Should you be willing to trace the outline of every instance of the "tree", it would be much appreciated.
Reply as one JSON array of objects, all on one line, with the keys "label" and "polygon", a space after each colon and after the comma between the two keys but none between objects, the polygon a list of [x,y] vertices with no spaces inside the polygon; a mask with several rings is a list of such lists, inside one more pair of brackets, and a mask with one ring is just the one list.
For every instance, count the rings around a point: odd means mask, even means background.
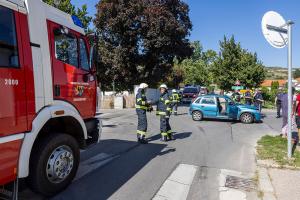
[{"label": "tree", "polygon": [[279,86],[279,82],[277,81],[272,81],[271,86],[271,90],[273,91],[278,90]]},{"label": "tree", "polygon": [[256,53],[252,53],[242,48],[240,44],[235,41],[234,36],[228,39],[224,35],[224,40],[220,42],[220,55],[213,63],[212,71],[214,82],[222,89],[226,90],[230,90],[237,80],[247,87],[258,87],[262,83],[266,76],[266,72],[264,67],[257,57]]},{"label": "tree", "polygon": [[300,69],[296,69],[294,72],[294,79],[299,78],[300,78]]},{"label": "tree", "polygon": [[54,0],[43,0],[44,2],[61,10],[71,15],[76,15],[81,21],[85,30],[85,32],[90,32],[92,31],[88,28],[91,21],[92,21],[92,17],[88,16],[87,7],[87,6],[85,3],[81,8],[77,8],[77,11],[75,7],[71,2],[71,0],[60,0],[60,3],[57,5],[54,4]]},{"label": "tree", "polygon": [[151,86],[155,86],[160,82],[165,82],[167,77],[171,72],[175,57],[180,61],[192,54],[192,49],[186,37],[189,35],[192,27],[188,14],[189,10],[188,5],[180,0],[125,0],[121,1],[111,0],[101,0],[96,7],[98,11],[94,23],[99,34],[100,46],[99,51],[101,56],[99,74],[102,85],[106,88],[110,88],[112,80],[115,82],[117,90],[132,89],[132,85],[142,82],[148,82]]},{"label": "tree", "polygon": [[190,44],[193,48],[193,53],[191,57],[180,62],[177,59],[174,66],[172,75],[169,79],[169,80],[168,84],[172,86],[173,87],[178,87],[179,83],[189,84],[193,84],[209,86],[212,82],[210,70],[212,62],[217,58],[217,54],[215,51],[211,50],[204,51],[202,45],[199,41],[195,41]]},{"label": "tree", "polygon": [[202,60],[200,59],[196,61],[190,60],[192,59],[187,59],[182,62],[183,68],[184,66],[184,83],[187,84],[195,84],[204,86],[208,86],[211,82],[209,73],[206,63]]}]

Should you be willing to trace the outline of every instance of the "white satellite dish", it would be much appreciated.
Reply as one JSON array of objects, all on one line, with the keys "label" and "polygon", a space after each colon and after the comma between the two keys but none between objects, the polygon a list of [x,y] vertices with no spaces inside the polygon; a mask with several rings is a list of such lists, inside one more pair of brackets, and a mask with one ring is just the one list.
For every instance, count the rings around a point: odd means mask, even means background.
[{"label": "white satellite dish", "polygon": [[278,13],[273,11],[269,11],[263,16],[262,23],[262,31],[266,39],[273,47],[278,48],[283,48],[287,45],[288,41],[288,36],[286,26],[287,28],[287,24],[283,17]]}]

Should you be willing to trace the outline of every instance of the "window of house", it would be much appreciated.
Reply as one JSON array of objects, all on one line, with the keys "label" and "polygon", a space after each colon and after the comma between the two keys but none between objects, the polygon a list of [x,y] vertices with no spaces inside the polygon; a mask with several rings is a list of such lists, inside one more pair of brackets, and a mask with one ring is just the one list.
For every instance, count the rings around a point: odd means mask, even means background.
[{"label": "window of house", "polygon": [[19,58],[17,41],[17,37],[15,23],[14,12],[10,9],[0,6],[0,14],[1,12],[0,22],[0,67],[19,67]]}]

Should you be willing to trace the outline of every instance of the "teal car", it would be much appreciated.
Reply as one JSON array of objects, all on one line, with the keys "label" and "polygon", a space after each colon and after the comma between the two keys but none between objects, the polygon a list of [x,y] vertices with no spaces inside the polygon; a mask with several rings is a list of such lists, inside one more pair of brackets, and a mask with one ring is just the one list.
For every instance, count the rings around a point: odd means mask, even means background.
[{"label": "teal car", "polygon": [[261,122],[261,114],[258,109],[254,106],[247,105],[234,103],[232,99],[225,95],[204,95],[198,97],[190,106],[189,113],[194,121],[200,121],[206,118],[218,119],[222,119],[239,120],[243,123],[247,123],[247,124],[255,122]]}]

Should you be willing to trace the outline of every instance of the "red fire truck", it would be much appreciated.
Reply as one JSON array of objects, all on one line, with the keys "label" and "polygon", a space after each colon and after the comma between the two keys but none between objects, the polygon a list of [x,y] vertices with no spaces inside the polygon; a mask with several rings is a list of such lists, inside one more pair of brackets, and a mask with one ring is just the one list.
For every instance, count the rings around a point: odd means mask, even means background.
[{"label": "red fire truck", "polygon": [[101,121],[96,115],[96,102],[97,96],[96,69],[93,57],[96,48],[90,46],[89,38],[85,33],[80,20],[44,3],[40,0],[0,0],[0,186],[24,178],[33,190],[47,196],[51,196],[67,187],[76,174],[80,158],[80,150],[99,141],[101,130]]}]

